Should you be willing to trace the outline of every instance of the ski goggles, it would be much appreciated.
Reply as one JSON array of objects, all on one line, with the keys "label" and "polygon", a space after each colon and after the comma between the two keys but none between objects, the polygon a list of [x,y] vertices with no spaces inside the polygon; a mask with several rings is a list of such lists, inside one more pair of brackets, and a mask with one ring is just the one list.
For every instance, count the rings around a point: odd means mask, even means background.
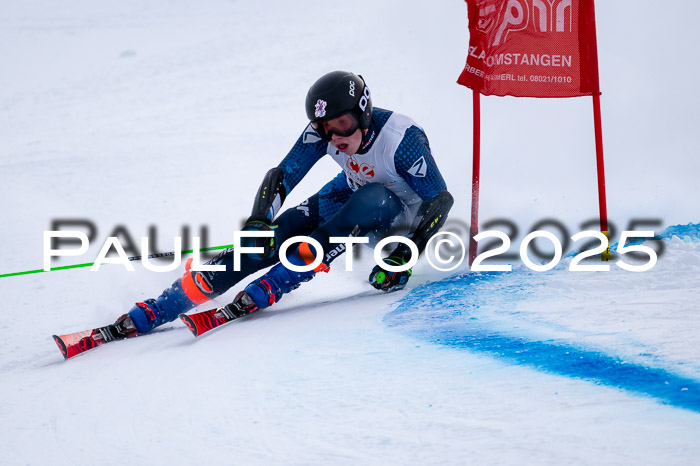
[{"label": "ski goggles", "polygon": [[310,123],[312,127],[321,138],[325,140],[330,140],[332,135],[335,134],[340,137],[348,137],[354,134],[359,127],[359,121],[357,116],[352,112],[347,112],[337,117],[327,121],[314,122]]}]

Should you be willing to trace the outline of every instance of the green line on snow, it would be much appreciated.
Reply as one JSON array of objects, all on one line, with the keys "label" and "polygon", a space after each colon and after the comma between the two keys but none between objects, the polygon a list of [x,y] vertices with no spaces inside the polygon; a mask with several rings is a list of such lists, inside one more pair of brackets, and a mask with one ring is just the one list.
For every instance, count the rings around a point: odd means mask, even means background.
[{"label": "green line on snow", "polygon": [[[40,273],[51,271],[63,270],[86,267],[90,267],[94,265],[94,261],[90,263],[86,263],[71,265],[55,267],[50,268],[50,270],[46,271],[43,269],[39,269],[17,272],[4,274],[0,274],[0,278]],[[232,248],[234,245],[224,245],[222,246],[218,246],[198,249],[200,252],[224,249]],[[175,256],[174,251],[169,253],[154,254],[146,257],[150,259],[154,258]],[[143,256],[128,257],[128,261],[135,261],[142,260]],[[180,254],[189,254],[193,253],[193,250],[182,250]],[[101,265],[107,265],[106,263]]]}]

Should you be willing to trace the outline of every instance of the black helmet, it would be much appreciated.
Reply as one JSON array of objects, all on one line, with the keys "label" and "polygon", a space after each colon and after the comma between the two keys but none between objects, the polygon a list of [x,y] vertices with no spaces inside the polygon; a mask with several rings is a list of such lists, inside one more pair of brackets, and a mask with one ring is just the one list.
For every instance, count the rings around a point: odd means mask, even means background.
[{"label": "black helmet", "polygon": [[315,123],[333,119],[345,113],[352,112],[357,116],[360,128],[364,130],[368,130],[373,110],[370,92],[362,77],[346,71],[334,71],[324,75],[315,82],[308,91],[305,104],[307,116],[311,123]]}]

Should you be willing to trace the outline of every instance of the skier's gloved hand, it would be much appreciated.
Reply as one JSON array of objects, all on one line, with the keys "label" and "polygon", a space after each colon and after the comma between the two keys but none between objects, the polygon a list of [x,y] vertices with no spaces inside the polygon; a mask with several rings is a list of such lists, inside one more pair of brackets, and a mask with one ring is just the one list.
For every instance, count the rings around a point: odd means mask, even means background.
[{"label": "skier's gloved hand", "polygon": [[[260,259],[267,259],[273,256],[276,250],[277,246],[274,236],[272,237],[261,237],[257,238],[251,237],[245,237],[241,238],[241,246],[246,247],[260,247],[264,248],[264,252],[261,254],[251,254],[251,256]],[[273,231],[276,227],[276,225],[272,225],[267,219],[263,218],[250,217],[244,225],[242,231]]]},{"label": "skier's gloved hand", "polygon": [[[375,288],[386,292],[402,290],[405,287],[412,273],[411,269],[399,272],[391,272],[383,269],[378,265],[376,265],[370,274],[369,279],[370,284]],[[387,264],[393,266],[400,266],[405,264],[406,262],[403,258],[393,255],[382,260]]]}]

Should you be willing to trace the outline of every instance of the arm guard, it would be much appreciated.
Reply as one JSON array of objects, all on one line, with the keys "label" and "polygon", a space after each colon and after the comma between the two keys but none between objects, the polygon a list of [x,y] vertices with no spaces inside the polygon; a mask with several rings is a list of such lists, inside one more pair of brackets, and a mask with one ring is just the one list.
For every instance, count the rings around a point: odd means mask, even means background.
[{"label": "arm guard", "polygon": [[270,222],[275,216],[284,202],[287,194],[283,184],[284,174],[282,168],[276,167],[267,172],[257,193],[249,221],[255,220],[257,221]]},{"label": "arm guard", "polygon": [[[422,253],[431,237],[442,227],[454,202],[452,195],[446,189],[434,198],[425,202],[420,206],[417,217],[417,227],[414,223],[413,235],[410,239],[415,243],[418,249],[419,253]],[[390,256],[396,256],[402,258],[407,262],[411,257],[411,251],[405,244],[401,243]]]}]

